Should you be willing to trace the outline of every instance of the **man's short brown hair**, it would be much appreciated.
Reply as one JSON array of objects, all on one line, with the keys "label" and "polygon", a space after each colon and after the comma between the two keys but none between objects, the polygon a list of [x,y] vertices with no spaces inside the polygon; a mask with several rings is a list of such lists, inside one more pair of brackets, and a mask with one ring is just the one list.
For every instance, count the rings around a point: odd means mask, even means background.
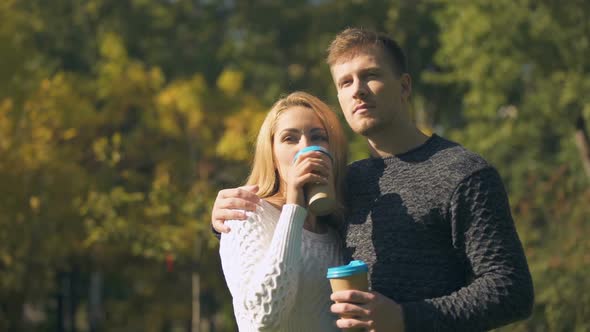
[{"label": "man's short brown hair", "polygon": [[361,53],[368,48],[375,47],[380,48],[390,58],[394,71],[399,75],[408,72],[407,67],[406,57],[402,49],[397,42],[392,39],[385,34],[361,28],[347,28],[338,34],[327,49],[328,54],[326,61],[330,67],[335,64],[349,60]]}]

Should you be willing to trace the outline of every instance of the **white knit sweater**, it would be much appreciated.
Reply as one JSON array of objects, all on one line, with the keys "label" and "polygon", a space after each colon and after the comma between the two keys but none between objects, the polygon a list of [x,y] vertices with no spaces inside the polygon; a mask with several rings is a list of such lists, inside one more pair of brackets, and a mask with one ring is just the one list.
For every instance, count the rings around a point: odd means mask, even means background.
[{"label": "white knit sweater", "polygon": [[327,267],[342,265],[342,255],[341,244],[335,231],[331,229],[327,234],[318,234],[302,229],[308,211],[297,205],[291,204],[283,205],[282,212],[263,200],[261,206],[256,213],[247,212],[249,218],[244,221],[231,220],[226,222],[232,231],[221,235],[220,252],[222,266],[226,281],[233,298],[234,311],[239,330],[243,332],[258,331],[339,331],[334,324],[337,317],[329,311],[331,288],[326,277]]}]

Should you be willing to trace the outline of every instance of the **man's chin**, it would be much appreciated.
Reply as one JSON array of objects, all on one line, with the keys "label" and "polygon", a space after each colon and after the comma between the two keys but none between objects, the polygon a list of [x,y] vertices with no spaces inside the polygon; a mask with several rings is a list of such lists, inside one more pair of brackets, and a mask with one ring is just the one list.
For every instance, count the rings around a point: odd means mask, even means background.
[{"label": "man's chin", "polygon": [[371,125],[367,125],[355,128],[353,131],[358,134],[366,138],[369,138],[374,135],[380,132],[381,127],[377,124],[369,124]]}]

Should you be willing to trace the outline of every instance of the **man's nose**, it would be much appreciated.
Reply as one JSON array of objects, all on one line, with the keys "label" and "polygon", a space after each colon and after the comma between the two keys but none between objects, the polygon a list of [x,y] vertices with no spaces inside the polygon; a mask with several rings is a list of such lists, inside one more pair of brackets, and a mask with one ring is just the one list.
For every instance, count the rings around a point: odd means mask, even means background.
[{"label": "man's nose", "polygon": [[355,84],[354,85],[354,92],[353,97],[356,99],[363,99],[366,97],[367,93],[367,88],[366,83],[360,80],[356,80]]}]

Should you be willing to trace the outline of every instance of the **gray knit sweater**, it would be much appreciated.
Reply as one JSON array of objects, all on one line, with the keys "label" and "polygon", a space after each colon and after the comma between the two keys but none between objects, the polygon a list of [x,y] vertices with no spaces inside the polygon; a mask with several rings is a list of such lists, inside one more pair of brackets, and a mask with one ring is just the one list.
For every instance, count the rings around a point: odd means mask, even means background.
[{"label": "gray knit sweater", "polygon": [[371,288],[403,305],[406,331],[476,331],[492,329],[529,316],[533,302],[533,285],[522,246],[514,226],[505,189],[496,170],[480,157],[455,143],[434,135],[424,144],[409,152],[389,158],[370,158],[350,164],[347,179],[347,205],[350,209],[347,219],[348,225],[346,238],[348,258],[361,259],[370,265]]}]

